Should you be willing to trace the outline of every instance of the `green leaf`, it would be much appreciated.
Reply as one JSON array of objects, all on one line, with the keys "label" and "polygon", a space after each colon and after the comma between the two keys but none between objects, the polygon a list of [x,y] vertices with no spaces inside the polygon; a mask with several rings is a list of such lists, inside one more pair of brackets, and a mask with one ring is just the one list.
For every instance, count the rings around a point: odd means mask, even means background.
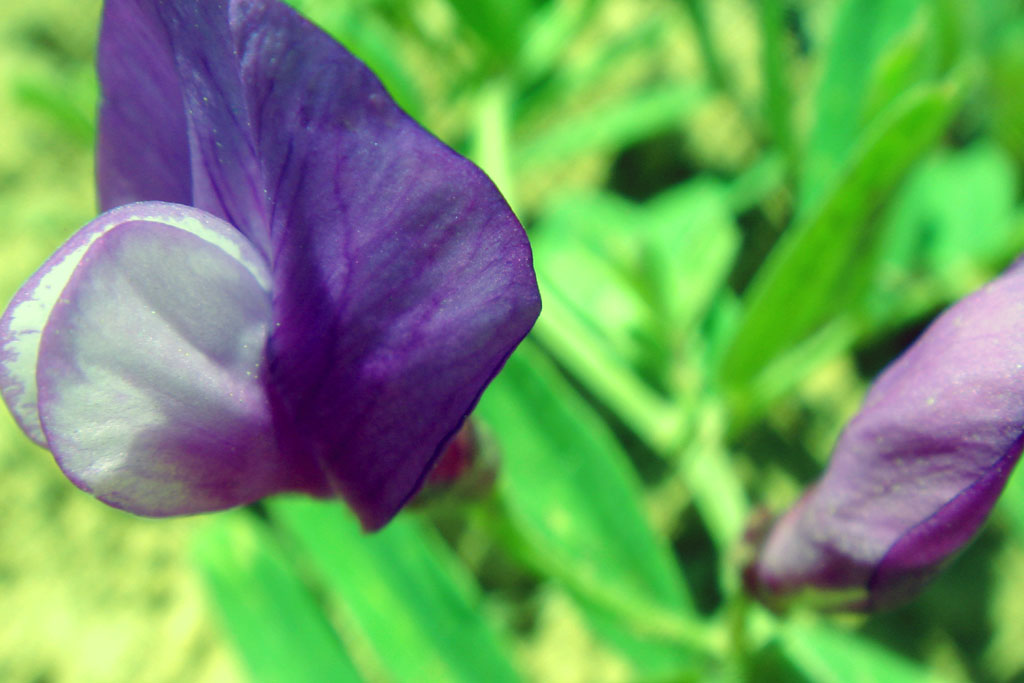
[{"label": "green leaf", "polygon": [[914,175],[895,210],[893,237],[903,241],[885,252],[886,258],[923,267],[938,274],[948,273],[949,269],[962,269],[973,262],[1003,258],[1013,239],[1013,224],[1018,182],[1016,167],[1003,149],[987,141],[981,141],[961,150],[939,152]]},{"label": "green leaf", "polygon": [[576,315],[611,341],[617,352],[635,361],[651,349],[637,344],[637,339],[656,333],[661,336],[655,342],[667,347],[677,344],[699,324],[732,265],[741,238],[730,211],[730,194],[720,183],[708,178],[699,178],[670,189],[640,204],[609,192],[578,193],[560,196],[545,212],[535,228],[534,246],[536,267],[552,289],[564,297]]},{"label": "green leaf", "polygon": [[434,532],[408,514],[392,521],[385,529],[372,535],[364,534],[351,513],[339,502],[322,502],[305,499],[277,498],[266,503],[272,519],[294,538],[298,551],[310,561],[335,606],[345,617],[346,632],[375,663],[375,668],[394,681],[515,681],[519,679],[499,639],[482,612],[479,592],[473,581]]},{"label": "green leaf", "polygon": [[679,459],[679,473],[687,488],[710,536],[723,560],[721,576],[723,588],[730,591],[737,588],[733,583],[737,578],[731,555],[736,543],[742,536],[750,518],[749,503],[741,480],[724,442],[727,416],[723,405],[708,397],[695,407],[696,416],[692,441],[686,446]]},{"label": "green leaf", "polygon": [[1000,17],[1006,24],[993,39],[992,53],[989,59],[990,76],[988,84],[990,101],[989,106],[994,131],[1000,140],[1014,155],[1019,163],[1024,162],[1024,90],[1019,86],[1024,80],[1024,18],[1015,14],[1007,17]]},{"label": "green leaf", "polygon": [[762,0],[759,5],[762,46],[761,59],[764,87],[762,106],[774,144],[781,150],[791,170],[796,162],[796,151],[793,131],[791,106],[792,96],[789,80],[787,47],[784,20],[785,3],[781,0]]},{"label": "green leaf", "polygon": [[1024,468],[1018,465],[1013,471],[1007,482],[1006,486],[995,507],[993,514],[1007,526],[1018,544],[1024,545]]},{"label": "green leaf", "polygon": [[678,125],[707,98],[707,90],[701,86],[672,84],[650,89],[609,104],[566,117],[534,138],[525,140],[520,143],[513,161],[520,172],[590,153],[612,152]]},{"label": "green leaf", "polygon": [[464,23],[477,34],[496,56],[508,60],[514,57],[520,47],[525,28],[535,9],[535,3],[531,0],[448,0]]},{"label": "green leaf", "polygon": [[97,107],[97,78],[90,67],[78,70],[67,70],[43,77],[36,75],[25,77],[15,82],[13,92],[17,102],[29,110],[33,110],[40,118],[49,120],[73,140],[82,146],[91,147],[95,140],[95,111]]},{"label": "green leaf", "polygon": [[[563,58],[563,53],[577,49],[581,34],[586,35],[587,26],[592,25],[605,0],[580,0],[583,5],[572,7],[577,3],[549,2],[547,8],[535,14],[517,68],[517,76],[524,82],[517,105],[517,121],[525,130],[542,131],[565,120],[580,102],[608,101],[608,85],[625,63],[653,55],[667,25],[661,17],[651,16],[640,20],[627,31],[592,43],[593,50],[587,50],[583,60]],[[584,114],[573,111],[573,117]]]},{"label": "green leaf", "polygon": [[719,183],[705,179],[697,179],[663,193],[645,203],[643,213],[637,212],[635,218],[642,222],[633,225],[643,249],[641,267],[649,279],[657,317],[665,327],[670,342],[677,351],[685,339],[691,335],[704,318],[715,295],[728,276],[740,245],[740,235],[730,210],[728,193]]},{"label": "green leaf", "polygon": [[964,149],[938,151],[911,175],[888,213],[880,253],[880,269],[872,295],[868,302],[870,315],[875,324],[891,326],[921,314],[976,287],[990,276],[989,265],[1003,265],[1022,245],[1017,233],[1016,202],[1018,175],[1013,160],[1004,149],[987,140],[981,140]]},{"label": "green leaf", "polygon": [[731,78],[724,65],[719,52],[716,37],[718,33],[713,29],[704,0],[684,0],[683,4],[687,9],[697,35],[697,40],[708,81],[715,87],[727,92],[731,91]]},{"label": "green leaf", "polygon": [[677,446],[684,430],[685,420],[681,412],[648,385],[606,339],[580,319],[559,293],[551,288],[542,276],[539,280],[544,309],[533,330],[534,335],[573,375],[581,380],[589,390],[652,448],[658,453],[667,453]]},{"label": "green leaf", "polygon": [[932,62],[937,59],[938,49],[931,49],[934,27],[924,20],[923,11],[914,15],[915,19],[878,55],[861,109],[861,123],[870,123],[890,105],[898,100],[901,94],[931,75]]},{"label": "green leaf", "polygon": [[663,384],[692,342],[712,300],[730,270],[740,240],[728,204],[730,196],[718,182],[700,178],[667,191],[641,205],[609,193],[581,193],[561,197],[545,213],[535,228],[534,254],[545,306],[536,334],[569,371],[663,456],[677,446],[682,413],[662,396],[673,393],[673,387]]},{"label": "green leaf", "polygon": [[767,152],[749,165],[731,181],[728,188],[729,206],[736,216],[753,208],[783,187],[786,173],[786,161],[781,154]]},{"label": "green leaf", "polygon": [[510,166],[510,118],[511,112],[510,101],[514,94],[510,82],[501,78],[495,78],[480,86],[477,98],[477,110],[476,123],[469,156],[492,180],[514,210],[518,208],[517,195],[513,176]]},{"label": "green leaf", "polygon": [[583,596],[635,621],[636,627],[671,637],[701,640],[706,635],[691,622],[694,606],[667,544],[654,533],[644,513],[640,482],[621,449],[601,420],[528,341],[518,349],[484,395],[474,415],[489,425],[501,448],[503,463],[499,490],[512,524],[532,551],[532,561]]},{"label": "green leaf", "polygon": [[913,165],[937,138],[957,110],[963,87],[958,77],[940,85],[918,87],[902,96],[866,133],[848,167],[826,195],[822,204],[784,234],[756,275],[745,297],[746,311],[721,367],[724,382],[734,387],[750,382],[771,360],[827,323],[851,312],[874,273],[880,228],[873,216]]},{"label": "green leaf", "polygon": [[233,640],[253,680],[270,683],[286,683],[317,680],[346,681],[358,682],[362,680],[319,606],[299,580],[278,546],[258,521],[244,510],[220,515],[194,537],[194,556],[220,613],[226,631]]},{"label": "green leaf", "polygon": [[874,642],[849,631],[844,631],[821,622],[809,624],[792,618],[784,623],[780,632],[782,650],[794,667],[815,683],[874,683],[878,681],[889,683],[924,683],[941,679],[929,673],[924,666],[889,650]]},{"label": "green leaf", "polygon": [[585,0],[576,3],[558,2],[541,3],[524,29],[524,38],[516,62],[517,75],[525,82],[542,77],[555,69],[574,38],[579,35],[598,7],[600,0]]},{"label": "green leaf", "polygon": [[878,62],[895,39],[909,26],[920,3],[916,0],[846,0],[837,12],[824,72],[815,100],[815,117],[814,126],[806,147],[798,210],[802,213],[821,203],[825,194],[843,172],[849,159],[853,156],[866,120],[865,108],[873,83]]},{"label": "green leaf", "polygon": [[743,392],[732,395],[729,431],[732,435],[741,434],[751,421],[760,416],[763,410],[792,390],[795,382],[805,377],[828,361],[837,357],[851,348],[862,332],[861,325],[850,316],[843,316],[829,322],[803,340],[776,356],[752,381]]},{"label": "green leaf", "polygon": [[702,681],[710,660],[691,649],[668,640],[651,638],[639,632],[627,621],[613,611],[584,600],[580,601],[581,610],[587,625],[597,638],[621,655],[630,665],[629,677],[624,680],[657,681]]}]

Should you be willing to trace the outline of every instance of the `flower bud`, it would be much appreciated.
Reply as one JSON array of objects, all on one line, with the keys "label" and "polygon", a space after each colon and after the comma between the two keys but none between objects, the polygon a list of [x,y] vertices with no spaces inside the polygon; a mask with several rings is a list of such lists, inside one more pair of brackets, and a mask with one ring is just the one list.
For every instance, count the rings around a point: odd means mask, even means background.
[{"label": "flower bud", "polygon": [[415,505],[427,505],[443,499],[472,499],[482,497],[492,489],[497,476],[499,461],[496,444],[481,433],[471,420],[467,420],[447,445],[412,502]]},{"label": "flower bud", "polygon": [[892,607],[908,600],[977,534],[1002,490],[1024,446],[1024,268],[1019,260],[1002,276],[948,309],[876,380],[861,409],[842,432],[825,475],[765,534],[755,561],[744,571],[748,590],[772,607],[781,607],[804,597],[825,608],[864,611]]}]

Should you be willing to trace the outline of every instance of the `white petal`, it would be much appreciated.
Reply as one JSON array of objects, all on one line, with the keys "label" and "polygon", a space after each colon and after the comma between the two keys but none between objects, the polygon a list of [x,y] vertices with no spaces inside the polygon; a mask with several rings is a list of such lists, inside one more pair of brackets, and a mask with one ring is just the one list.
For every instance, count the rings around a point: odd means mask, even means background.
[{"label": "white petal", "polygon": [[50,314],[39,347],[37,374],[41,423],[58,464],[77,485],[115,506],[146,515],[188,514],[239,505],[294,485],[295,475],[277,451],[269,405],[260,377],[271,314],[271,297],[262,279],[221,245],[245,238],[207,213],[198,227],[213,228],[211,233],[148,220],[125,223],[97,238],[79,263]]},{"label": "white petal", "polygon": [[36,368],[41,335],[53,308],[78,265],[100,237],[112,230],[139,220],[162,223],[191,233],[218,247],[241,263],[264,289],[269,289],[270,275],[262,258],[250,244],[228,224],[206,213],[189,207],[161,202],[142,202],[116,208],[101,215],[72,236],[19,290],[0,319],[0,393],[16,420],[28,436],[40,445],[47,446],[40,422],[37,404]]}]

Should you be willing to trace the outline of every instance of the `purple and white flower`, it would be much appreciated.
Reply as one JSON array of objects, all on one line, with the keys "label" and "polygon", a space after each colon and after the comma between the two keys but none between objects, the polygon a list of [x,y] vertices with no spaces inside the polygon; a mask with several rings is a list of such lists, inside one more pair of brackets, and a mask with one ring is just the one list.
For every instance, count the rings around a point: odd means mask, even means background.
[{"label": "purple and white flower", "polygon": [[70,238],[19,291],[0,320],[0,392],[25,434],[49,450],[70,480],[106,503],[139,514],[158,516],[196,513],[237,506],[283,490],[345,498],[368,530],[383,527],[414,494],[491,379],[531,327],[541,309],[529,244],[517,219],[488,177],[401,112],[371,71],[331,38],[277,0],[106,0],[97,63],[103,96],[98,132],[97,177],[102,214]]}]

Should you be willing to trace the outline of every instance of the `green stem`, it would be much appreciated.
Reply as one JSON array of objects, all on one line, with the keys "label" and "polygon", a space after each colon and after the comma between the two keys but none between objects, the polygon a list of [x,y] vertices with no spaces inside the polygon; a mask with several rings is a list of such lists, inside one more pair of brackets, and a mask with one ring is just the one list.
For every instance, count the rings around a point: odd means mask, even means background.
[{"label": "green stem", "polygon": [[764,91],[764,113],[773,141],[782,151],[786,161],[787,173],[790,179],[796,178],[796,169],[797,157],[791,122],[791,95],[787,73],[785,44],[783,38],[785,29],[784,24],[784,8],[782,0],[761,0],[759,4],[762,36],[762,56]]},{"label": "green stem", "polygon": [[735,593],[728,606],[728,626],[729,658],[739,670],[743,680],[749,680],[751,665],[751,651],[748,627],[751,599],[745,591],[741,590]]},{"label": "green stem", "polygon": [[764,135],[760,119],[744,101],[737,90],[736,85],[727,68],[716,43],[704,0],[684,0],[697,34],[699,48],[707,73],[708,80],[713,87],[722,93],[734,103],[746,126],[760,143]]},{"label": "green stem", "polygon": [[656,452],[663,455],[674,451],[683,440],[686,426],[685,416],[679,408],[653,391],[603,343],[604,341],[583,325],[561,301],[559,296],[546,287],[542,280],[541,285],[544,309],[535,327],[534,333],[543,346],[579,381],[601,402],[616,413],[624,423]]},{"label": "green stem", "polygon": [[509,80],[503,77],[497,77],[482,85],[478,100],[473,143],[470,154],[472,158],[490,177],[512,207],[516,208],[516,193],[510,158],[511,118],[511,110],[514,91]]},{"label": "green stem", "polygon": [[718,624],[696,620],[641,598],[609,589],[599,581],[580,573],[570,564],[550,553],[539,552],[538,547],[510,519],[499,496],[493,496],[482,502],[476,509],[475,520],[485,528],[490,536],[513,556],[540,576],[553,577],[582,599],[617,616],[633,632],[638,635],[676,643],[704,653],[720,661],[727,656],[729,647],[727,629]]},{"label": "green stem", "polygon": [[709,81],[718,89],[730,94],[734,93],[732,83],[724,66],[713,37],[703,0],[684,0],[686,6],[696,29],[700,52],[708,73]]}]

